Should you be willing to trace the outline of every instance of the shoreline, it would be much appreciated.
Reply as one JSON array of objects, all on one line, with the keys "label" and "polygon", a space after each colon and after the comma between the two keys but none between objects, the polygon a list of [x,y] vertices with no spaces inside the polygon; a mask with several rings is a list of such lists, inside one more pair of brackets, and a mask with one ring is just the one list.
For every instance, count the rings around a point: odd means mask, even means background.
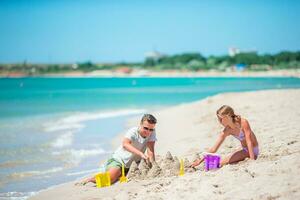
[{"label": "shoreline", "polygon": [[[194,102],[179,105],[152,112],[158,119],[157,131],[158,137],[156,148],[157,155],[164,156],[168,150],[174,155],[190,158],[196,152],[203,151],[214,143],[220,127],[215,119],[215,110],[222,104],[233,105],[235,111],[248,119],[260,143],[261,153],[258,160],[254,162],[244,161],[236,165],[229,165],[213,173],[208,173],[196,171],[181,178],[174,177],[164,178],[158,178],[122,184],[118,183],[111,187],[98,189],[90,185],[81,187],[74,186],[75,181],[52,187],[41,191],[30,199],[103,199],[128,199],[135,198],[139,199],[168,198],[189,198],[194,199],[199,197],[208,198],[215,194],[215,199],[229,199],[252,198],[257,199],[276,198],[292,199],[300,196],[300,185],[298,181],[297,166],[300,167],[297,158],[300,154],[299,149],[300,138],[299,134],[300,128],[297,123],[300,119],[300,104],[297,100],[300,96],[300,89],[284,89],[280,90],[264,90],[248,92],[222,93]],[[235,140],[231,138],[222,145],[219,153],[224,156],[238,146]],[[247,191],[243,190],[244,183],[231,189],[232,181],[244,181],[252,188]],[[120,145],[122,134],[112,139],[113,146]],[[136,118],[129,120],[128,127],[137,124]],[[288,181],[288,186],[280,184],[284,180]],[[234,191],[237,196],[230,196]],[[281,119],[275,116],[286,116]],[[217,183],[218,187],[210,186]],[[248,176],[250,172],[256,175]],[[269,186],[269,181],[275,182]],[[199,185],[195,187],[190,185]]]},{"label": "shoreline", "polygon": [[188,77],[192,78],[203,77],[293,77],[300,78],[300,69],[292,69],[290,70],[281,70],[259,71],[241,71],[225,72],[211,71],[195,72],[172,70],[159,71],[143,70],[135,70],[131,73],[125,73],[116,71],[108,70],[100,70],[89,72],[71,72],[51,74],[44,74],[28,76],[28,75],[20,73],[0,73],[0,78],[11,78],[34,77],[57,78],[110,78],[114,77],[118,78],[125,77],[125,78],[130,77],[164,77],[168,78],[175,77]]}]

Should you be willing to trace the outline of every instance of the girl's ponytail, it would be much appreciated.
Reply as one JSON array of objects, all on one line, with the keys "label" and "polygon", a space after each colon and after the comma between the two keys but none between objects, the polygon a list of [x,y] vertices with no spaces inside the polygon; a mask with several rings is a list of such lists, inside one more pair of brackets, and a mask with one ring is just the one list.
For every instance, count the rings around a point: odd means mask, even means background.
[{"label": "girl's ponytail", "polygon": [[232,119],[234,123],[239,123],[240,125],[241,120],[241,116],[239,115],[233,114]]}]

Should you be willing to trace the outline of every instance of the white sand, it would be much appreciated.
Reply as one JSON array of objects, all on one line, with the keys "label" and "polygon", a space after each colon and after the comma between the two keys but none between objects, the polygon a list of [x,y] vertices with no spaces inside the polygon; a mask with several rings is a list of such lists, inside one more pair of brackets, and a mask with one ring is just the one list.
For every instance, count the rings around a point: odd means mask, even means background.
[{"label": "white sand", "polygon": [[[191,160],[194,153],[203,151],[214,143],[219,132],[222,128],[218,123],[214,112],[223,104],[231,105],[237,113],[248,119],[258,140],[260,148],[260,155],[256,161],[247,160],[234,165],[229,165],[213,172],[206,172],[201,169],[192,173],[187,173],[181,177],[176,176],[151,178],[139,181],[133,181],[123,184],[118,183],[110,187],[98,189],[91,184],[84,186],[74,186],[74,182],[67,183],[42,192],[29,199],[62,199],[66,200],[70,199],[156,199],[264,199],[300,199],[300,101],[300,90],[293,89],[289,90],[276,90],[252,92],[220,94],[195,103],[181,105],[158,112],[153,114],[158,118],[157,131],[158,141],[156,147],[156,152],[163,157],[169,151],[180,158],[187,158]],[[224,156],[240,147],[237,140],[233,138],[228,138],[217,152]]]}]

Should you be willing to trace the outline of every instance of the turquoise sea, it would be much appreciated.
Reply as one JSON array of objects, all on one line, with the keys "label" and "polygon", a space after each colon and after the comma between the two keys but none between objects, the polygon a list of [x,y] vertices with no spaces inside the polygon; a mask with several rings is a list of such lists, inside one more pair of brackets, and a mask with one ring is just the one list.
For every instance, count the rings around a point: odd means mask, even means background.
[{"label": "turquoise sea", "polygon": [[111,146],[111,139],[126,130],[126,122],[128,118],[135,116],[141,116],[143,113],[174,105],[196,101],[218,93],[248,91],[271,89],[300,88],[300,78],[275,78],[269,77],[267,78],[0,78],[0,199],[25,199],[39,191],[55,185],[73,180],[88,174],[96,172],[100,162],[107,158],[113,150]]}]

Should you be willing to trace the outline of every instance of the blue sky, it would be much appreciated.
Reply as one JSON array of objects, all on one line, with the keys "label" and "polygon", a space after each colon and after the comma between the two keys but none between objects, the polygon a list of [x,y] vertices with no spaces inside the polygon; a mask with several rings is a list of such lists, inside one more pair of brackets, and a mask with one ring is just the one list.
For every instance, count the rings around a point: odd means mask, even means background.
[{"label": "blue sky", "polygon": [[204,1],[180,1],[154,0],[150,1],[136,0],[127,1],[101,0],[96,1],[88,0],[75,1],[69,0],[0,0],[0,63],[18,62],[47,63],[68,63],[89,61],[96,62],[128,62],[143,61],[146,51],[156,50],[170,55],[187,52],[199,52],[205,56],[214,55],[223,55],[227,54],[228,47],[238,47],[243,50],[257,50],[260,54],[269,53],[276,53],[284,50],[295,51],[300,51],[300,27],[298,22],[300,18],[300,1],[292,0],[286,1],[280,0],[250,1],[235,0],[219,1],[214,0]]}]

